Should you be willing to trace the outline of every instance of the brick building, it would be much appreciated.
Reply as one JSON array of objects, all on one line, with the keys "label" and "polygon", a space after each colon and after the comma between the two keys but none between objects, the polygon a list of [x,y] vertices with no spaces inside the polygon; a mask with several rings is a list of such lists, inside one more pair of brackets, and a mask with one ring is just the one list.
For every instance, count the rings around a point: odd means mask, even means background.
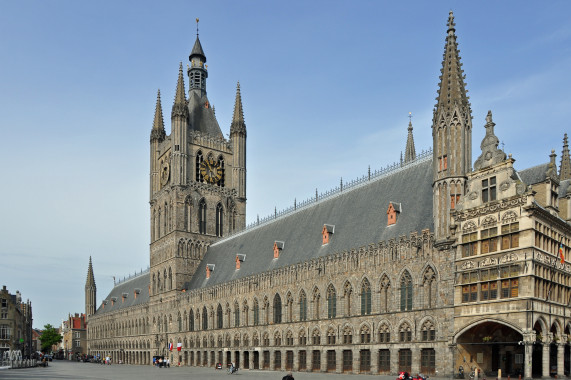
[{"label": "brick building", "polygon": [[30,301],[22,302],[22,296],[18,290],[15,295],[10,293],[4,285],[0,291],[0,355],[3,355],[4,351],[11,350],[21,350],[23,356],[29,356],[33,352],[32,345],[32,307]]}]

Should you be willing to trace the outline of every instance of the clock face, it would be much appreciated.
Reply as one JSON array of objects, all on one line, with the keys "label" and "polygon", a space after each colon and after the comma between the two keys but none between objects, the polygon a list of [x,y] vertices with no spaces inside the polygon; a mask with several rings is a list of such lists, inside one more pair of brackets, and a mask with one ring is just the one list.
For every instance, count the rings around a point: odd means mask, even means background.
[{"label": "clock face", "polygon": [[213,184],[217,182],[221,179],[223,174],[223,170],[218,162],[213,160],[212,158],[206,158],[200,165],[200,172],[206,182]]},{"label": "clock face", "polygon": [[170,176],[170,167],[168,163],[169,162],[164,161],[161,167],[160,176],[161,185],[163,186],[167,184],[169,180]]}]

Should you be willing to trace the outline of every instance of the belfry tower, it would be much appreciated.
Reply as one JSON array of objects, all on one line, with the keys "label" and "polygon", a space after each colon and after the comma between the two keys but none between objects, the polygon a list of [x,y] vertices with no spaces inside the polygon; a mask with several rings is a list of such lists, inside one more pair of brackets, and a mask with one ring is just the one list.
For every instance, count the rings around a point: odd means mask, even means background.
[{"label": "belfry tower", "polygon": [[469,102],[458,48],[453,14],[450,10],[448,21],[448,26],[436,106],[434,110],[432,130],[433,140],[433,213],[436,245],[447,246],[450,241],[450,211],[454,209],[464,194],[467,175],[471,170],[471,140],[472,124],[471,107]]},{"label": "belfry tower", "polygon": [[167,135],[164,124],[160,92],[157,96],[154,120],[150,138],[150,183],[151,235],[150,260],[151,296],[171,297],[178,291],[186,289],[195,271],[203,268],[197,268],[209,245],[222,238],[245,228],[246,194],[246,127],[244,122],[242,102],[239,84],[237,89],[234,115],[231,122],[229,139],[225,138],[217,121],[213,106],[207,96],[206,80],[208,76],[207,60],[199,38],[197,29],[197,35],[190,54],[186,72],[189,78],[188,99],[185,87],[182,62],[179,66],[175,95],[171,113],[171,133]]},{"label": "belfry tower", "polygon": [[93,272],[91,255],[90,256],[85,287],[85,311],[86,319],[91,315],[95,313],[96,309],[96,285]]}]

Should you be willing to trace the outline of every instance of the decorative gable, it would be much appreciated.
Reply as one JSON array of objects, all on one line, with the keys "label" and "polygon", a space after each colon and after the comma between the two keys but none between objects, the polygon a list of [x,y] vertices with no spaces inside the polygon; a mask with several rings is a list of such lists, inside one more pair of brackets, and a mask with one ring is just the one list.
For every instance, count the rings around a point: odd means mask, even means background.
[{"label": "decorative gable", "polygon": [[280,253],[283,249],[285,245],[285,243],[281,241],[275,241],[274,244],[273,248],[274,258],[275,259],[279,258]]},{"label": "decorative gable", "polygon": [[400,203],[390,202],[387,211],[387,226],[393,225],[396,224],[398,218],[398,214],[400,214],[401,210],[401,205]]},{"label": "decorative gable", "polygon": [[215,266],[215,264],[207,264],[206,267],[206,278],[209,279],[211,274],[214,270]]},{"label": "decorative gable", "polygon": [[324,224],[322,231],[322,244],[325,245],[329,243],[331,236],[334,232],[335,225]]},{"label": "decorative gable", "polygon": [[236,257],[236,270],[240,269],[240,263],[245,261],[246,255],[244,254],[237,254]]}]

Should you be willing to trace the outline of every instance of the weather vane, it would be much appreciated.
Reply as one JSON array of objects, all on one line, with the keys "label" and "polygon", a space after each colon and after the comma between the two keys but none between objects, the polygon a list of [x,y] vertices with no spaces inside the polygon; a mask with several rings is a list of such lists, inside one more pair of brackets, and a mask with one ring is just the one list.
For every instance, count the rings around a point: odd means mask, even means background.
[{"label": "weather vane", "polygon": [[196,25],[197,31],[197,37],[199,34],[199,27],[198,29],[199,18],[196,18],[196,22],[197,26]]}]

